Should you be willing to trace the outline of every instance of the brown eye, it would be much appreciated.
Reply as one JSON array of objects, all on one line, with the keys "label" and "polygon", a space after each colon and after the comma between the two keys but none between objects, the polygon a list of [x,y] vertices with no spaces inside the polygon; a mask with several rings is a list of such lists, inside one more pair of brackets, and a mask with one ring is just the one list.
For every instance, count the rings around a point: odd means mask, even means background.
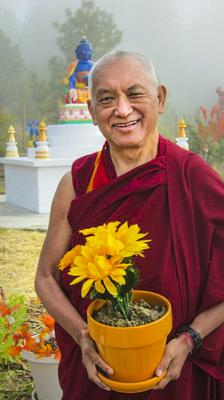
[{"label": "brown eye", "polygon": [[112,102],[113,101],[113,97],[107,96],[105,97],[100,99],[99,102],[101,104],[108,104]]},{"label": "brown eye", "polygon": [[141,92],[132,92],[134,93],[130,93],[128,96],[128,97],[133,98],[141,97],[145,94]]}]

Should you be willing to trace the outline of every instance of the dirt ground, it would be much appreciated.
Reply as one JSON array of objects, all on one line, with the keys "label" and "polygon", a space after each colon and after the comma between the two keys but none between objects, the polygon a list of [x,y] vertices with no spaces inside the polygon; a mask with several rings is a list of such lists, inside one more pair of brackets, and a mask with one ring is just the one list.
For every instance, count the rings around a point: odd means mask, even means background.
[{"label": "dirt ground", "polygon": [[46,234],[45,232],[0,228],[0,285],[3,289],[7,298],[12,292],[25,295],[28,299],[36,296],[33,283],[37,264],[41,248]]}]

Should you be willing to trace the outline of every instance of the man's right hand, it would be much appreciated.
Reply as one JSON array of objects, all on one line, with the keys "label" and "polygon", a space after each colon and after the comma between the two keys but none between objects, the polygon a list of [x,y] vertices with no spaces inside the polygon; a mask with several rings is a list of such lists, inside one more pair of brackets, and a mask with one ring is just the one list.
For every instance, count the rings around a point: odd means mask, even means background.
[{"label": "man's right hand", "polygon": [[94,342],[90,337],[87,330],[83,331],[82,332],[82,333],[80,341],[80,346],[82,353],[82,360],[83,364],[86,368],[89,379],[93,381],[96,385],[105,390],[110,391],[111,389],[100,380],[97,373],[97,367],[103,370],[107,374],[113,374],[113,370],[104,362],[96,350],[95,344]]}]

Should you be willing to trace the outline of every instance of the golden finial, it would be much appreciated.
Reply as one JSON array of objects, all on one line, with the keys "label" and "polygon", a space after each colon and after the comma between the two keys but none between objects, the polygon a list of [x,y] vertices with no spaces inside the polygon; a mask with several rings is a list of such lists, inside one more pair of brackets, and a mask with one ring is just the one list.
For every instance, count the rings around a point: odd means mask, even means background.
[{"label": "golden finial", "polygon": [[39,130],[39,136],[37,142],[36,141],[37,146],[35,150],[35,159],[50,159],[50,155],[48,145],[46,131],[47,133],[47,129],[46,124],[44,120],[42,120],[39,125],[38,132]]},{"label": "golden finial", "polygon": [[178,137],[184,138],[185,136],[186,138],[185,127],[186,129],[186,124],[184,120],[182,119],[180,119],[178,125]]},{"label": "golden finial", "polygon": [[11,125],[10,124],[8,131],[9,137],[8,142],[15,142],[15,138],[14,133],[15,135],[15,130],[13,126]]},{"label": "golden finial", "polygon": [[39,130],[39,136],[38,141],[47,141],[47,137],[46,135],[47,129],[46,124],[44,120],[42,120],[39,125],[38,132]]},{"label": "golden finial", "polygon": [[5,157],[8,158],[18,158],[19,156],[18,152],[17,145],[14,134],[15,134],[15,130],[13,126],[11,125],[10,124],[8,131],[9,138],[7,143],[6,144],[6,152]]}]

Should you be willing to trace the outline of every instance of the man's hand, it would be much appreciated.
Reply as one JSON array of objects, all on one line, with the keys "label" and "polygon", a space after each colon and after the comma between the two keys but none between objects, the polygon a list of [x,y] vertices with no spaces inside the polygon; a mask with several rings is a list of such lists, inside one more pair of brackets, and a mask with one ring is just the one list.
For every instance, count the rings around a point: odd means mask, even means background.
[{"label": "man's hand", "polygon": [[87,330],[84,332],[82,332],[82,337],[80,341],[80,345],[82,353],[82,361],[87,371],[88,376],[90,380],[91,380],[102,389],[107,390],[112,390],[100,380],[97,374],[97,367],[103,370],[107,374],[113,374],[113,370],[103,361],[96,350],[95,345],[93,341],[89,336]]},{"label": "man's hand", "polygon": [[156,370],[155,374],[160,377],[167,369],[167,374],[157,385],[152,388],[155,390],[161,389],[165,388],[168,383],[173,380],[177,380],[179,377],[185,361],[188,355],[192,350],[193,346],[189,338],[182,334],[181,336],[172,340],[167,344],[164,355],[161,361]]}]

